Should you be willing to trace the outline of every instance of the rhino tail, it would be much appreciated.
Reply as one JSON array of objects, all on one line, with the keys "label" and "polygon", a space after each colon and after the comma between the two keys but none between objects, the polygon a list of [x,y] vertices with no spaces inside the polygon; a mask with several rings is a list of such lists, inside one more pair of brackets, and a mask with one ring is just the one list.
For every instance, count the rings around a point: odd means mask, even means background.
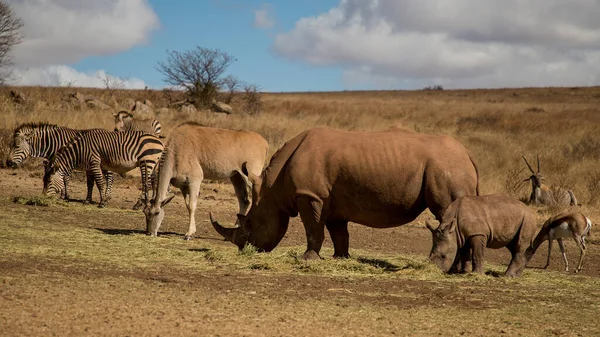
[{"label": "rhino tail", "polygon": [[475,170],[477,182],[476,183],[476,195],[478,196],[480,195],[479,182],[479,172],[478,167],[472,153],[471,152],[467,150],[468,155],[471,162]]}]

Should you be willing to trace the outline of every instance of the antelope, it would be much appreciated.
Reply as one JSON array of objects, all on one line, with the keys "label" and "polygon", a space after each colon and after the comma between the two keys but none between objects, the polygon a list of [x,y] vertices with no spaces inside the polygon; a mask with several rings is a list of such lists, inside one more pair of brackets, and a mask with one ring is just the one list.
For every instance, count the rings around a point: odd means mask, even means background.
[{"label": "antelope", "polygon": [[568,262],[562,239],[572,237],[580,251],[580,256],[578,265],[575,273],[582,271],[582,263],[586,252],[585,237],[591,234],[592,221],[580,212],[563,212],[550,218],[548,218],[535,238],[531,247],[527,249],[526,255],[527,261],[529,260],[544,241],[548,240],[548,250],[547,261],[544,269],[548,268],[550,261],[553,240],[557,239],[565,264],[565,271],[569,271],[568,266]]},{"label": "antelope", "polygon": [[[157,179],[152,184],[152,199],[147,198],[147,190],[144,191],[146,226],[147,235],[156,236],[165,214],[164,206],[170,202],[174,196],[167,196],[169,183],[180,189],[184,197],[189,216],[189,223],[188,230],[184,237],[185,240],[191,240],[196,231],[195,215],[198,197],[203,179],[218,180],[229,179],[233,185],[238,201],[240,215],[245,215],[250,204],[249,190],[253,187],[249,175],[260,175],[264,165],[268,147],[267,141],[260,135],[254,132],[205,127],[196,123],[185,123],[172,130],[165,145],[165,150],[154,173]],[[143,186],[149,186],[148,182]]]},{"label": "antelope", "polygon": [[577,206],[577,201],[572,191],[562,188],[552,188],[542,182],[545,179],[540,171],[540,166],[539,155],[537,155],[537,171],[536,173],[523,155],[522,157],[532,174],[529,178],[525,179],[524,182],[531,181],[532,191],[529,200],[529,204],[540,205]]}]

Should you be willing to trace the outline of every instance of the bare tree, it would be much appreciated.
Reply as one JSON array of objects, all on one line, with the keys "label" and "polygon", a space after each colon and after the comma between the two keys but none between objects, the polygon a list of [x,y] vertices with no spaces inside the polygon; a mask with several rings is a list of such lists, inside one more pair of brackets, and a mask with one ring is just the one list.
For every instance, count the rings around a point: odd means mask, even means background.
[{"label": "bare tree", "polygon": [[236,94],[240,89],[243,83],[236,77],[231,75],[226,77],[225,77],[223,81],[226,92],[224,92],[223,97],[223,102],[227,104],[230,104],[233,99],[236,95]]},{"label": "bare tree", "polygon": [[125,80],[119,77],[112,75],[107,72],[103,72],[105,73],[102,73],[97,76],[104,86],[106,90],[109,94],[109,96],[113,96],[116,90],[120,90],[125,88]]},{"label": "bare tree", "polygon": [[210,49],[197,46],[197,48],[182,52],[174,51],[167,51],[167,60],[158,62],[157,66],[157,70],[163,74],[167,83],[175,86],[184,87],[187,91],[190,99],[196,106],[209,106],[215,98],[217,94],[223,87],[226,81],[225,73],[227,69],[236,59],[229,54],[218,49]]},{"label": "bare tree", "polygon": [[12,59],[9,53],[13,46],[21,42],[22,38],[20,30],[23,26],[21,19],[17,17],[10,6],[5,1],[0,1],[0,85],[4,85],[11,78],[12,72]]},{"label": "bare tree", "polygon": [[263,104],[261,96],[259,90],[260,90],[258,86],[254,84],[245,84],[244,87],[245,94],[242,98],[244,102],[246,111],[248,114],[253,115],[259,114],[262,110]]}]

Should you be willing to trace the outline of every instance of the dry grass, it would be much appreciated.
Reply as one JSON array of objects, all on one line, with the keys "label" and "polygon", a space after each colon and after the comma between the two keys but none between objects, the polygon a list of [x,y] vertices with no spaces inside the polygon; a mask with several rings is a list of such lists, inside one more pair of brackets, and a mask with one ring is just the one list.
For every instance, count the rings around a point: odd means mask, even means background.
[{"label": "dry grass", "polygon": [[[308,263],[297,259],[304,247],[280,247],[269,254],[258,254],[251,247],[240,251],[233,246],[210,240],[187,242],[175,237],[151,238],[136,232],[108,235],[99,230],[63,223],[44,217],[40,207],[31,206],[29,213],[20,207],[3,209],[0,236],[0,263],[8,269],[0,278],[2,289],[0,322],[18,334],[33,335],[48,332],[55,334],[131,334],[150,333],[155,334],[262,335],[275,329],[282,335],[305,335],[310,331],[325,335],[538,335],[594,335],[599,333],[598,325],[590,324],[597,314],[599,278],[528,269],[520,279],[496,278],[505,267],[488,263],[487,275],[444,275],[419,256],[353,250],[355,258],[341,260],[329,258]],[[138,213],[111,208],[101,210],[77,205],[70,208],[69,216],[84,219],[101,211],[103,217],[115,218],[123,214],[133,217]],[[326,249],[322,256],[331,256],[331,249]]]},{"label": "dry grass", "polygon": [[[354,130],[379,130],[395,127],[403,127],[426,133],[450,135],[459,138],[475,155],[481,172],[481,189],[483,193],[507,193],[523,199],[529,194],[529,186],[517,186],[518,181],[528,177],[526,172],[518,173],[524,166],[521,155],[532,158],[539,153],[547,184],[572,188],[580,202],[587,206],[586,211],[594,212],[594,207],[600,202],[597,196],[600,192],[596,170],[600,162],[600,139],[597,133],[600,117],[597,101],[600,96],[600,88],[595,87],[579,88],[549,88],[527,89],[416,91],[337,92],[319,93],[268,93],[263,95],[264,106],[263,113],[256,115],[245,114],[227,115],[204,111],[188,114],[172,110],[159,116],[165,135],[175,126],[186,121],[196,121],[210,126],[257,131],[269,141],[271,154],[288,139],[308,128],[327,125],[336,128]],[[73,107],[63,99],[68,93],[77,90],[85,94],[94,95],[116,108],[127,98],[151,100],[156,108],[168,106],[169,98],[162,91],[142,90],[118,90],[112,93],[99,89],[25,87],[19,89],[29,98],[25,105],[14,104],[8,97],[8,88],[0,89],[0,108],[4,112],[0,125],[0,155],[5,155],[9,131],[21,122],[42,121],[78,128],[96,127],[113,128],[110,112]]]}]

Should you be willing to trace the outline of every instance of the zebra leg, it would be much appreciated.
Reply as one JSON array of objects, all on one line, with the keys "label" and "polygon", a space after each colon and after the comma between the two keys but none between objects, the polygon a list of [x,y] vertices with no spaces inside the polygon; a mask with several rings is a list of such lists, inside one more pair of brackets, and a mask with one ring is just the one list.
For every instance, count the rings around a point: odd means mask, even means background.
[{"label": "zebra leg", "polygon": [[94,178],[97,187],[100,192],[100,201],[98,205],[99,208],[105,208],[107,204],[106,195],[106,182],[100,166],[100,163],[92,163],[90,171],[93,173]]},{"label": "zebra leg", "polygon": [[103,175],[106,182],[106,202],[110,201],[112,192],[112,188],[114,179],[114,173],[104,170],[103,171]]},{"label": "zebra leg", "polygon": [[65,175],[64,177],[63,175],[64,193],[64,200],[69,201],[69,195],[68,188],[70,180],[70,175]]},{"label": "zebra leg", "polygon": [[82,203],[85,205],[90,204],[92,201],[93,190],[94,182],[94,177],[92,172],[90,171],[86,171],[87,194],[85,201]]}]

